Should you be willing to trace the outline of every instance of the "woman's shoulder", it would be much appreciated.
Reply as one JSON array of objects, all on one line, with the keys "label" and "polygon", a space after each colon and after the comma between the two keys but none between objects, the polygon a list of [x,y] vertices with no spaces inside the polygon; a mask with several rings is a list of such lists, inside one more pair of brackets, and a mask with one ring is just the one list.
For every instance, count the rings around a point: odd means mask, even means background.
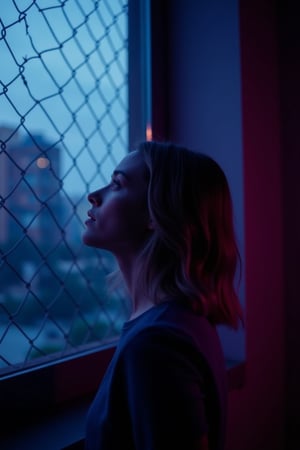
[{"label": "woman's shoulder", "polygon": [[161,351],[181,353],[193,355],[197,354],[202,355],[204,359],[210,359],[211,354],[218,355],[222,358],[219,340],[215,327],[211,325],[205,317],[195,313],[177,301],[169,301],[152,308],[139,317],[125,324],[121,344],[123,352],[134,354],[144,354],[147,350],[150,355],[152,351]]}]

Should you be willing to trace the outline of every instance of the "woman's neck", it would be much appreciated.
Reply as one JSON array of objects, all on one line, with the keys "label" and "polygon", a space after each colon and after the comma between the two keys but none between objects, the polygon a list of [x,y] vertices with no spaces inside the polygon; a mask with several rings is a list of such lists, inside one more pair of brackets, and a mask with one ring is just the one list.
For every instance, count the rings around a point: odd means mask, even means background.
[{"label": "woman's neck", "polygon": [[130,320],[135,318],[154,306],[154,300],[149,298],[144,291],[144,287],[137,284],[137,277],[141,262],[137,257],[130,258],[127,254],[126,258],[117,257],[118,263],[131,298],[132,311],[130,316]]}]

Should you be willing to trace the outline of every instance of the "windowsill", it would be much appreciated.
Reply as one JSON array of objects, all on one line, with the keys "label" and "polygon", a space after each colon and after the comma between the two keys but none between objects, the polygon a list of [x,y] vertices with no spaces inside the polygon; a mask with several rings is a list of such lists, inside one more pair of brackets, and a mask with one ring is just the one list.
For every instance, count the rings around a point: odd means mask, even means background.
[{"label": "windowsill", "polygon": [[[86,414],[92,399],[93,395],[83,397],[79,402],[72,402],[49,415],[26,426],[21,426],[14,430],[3,439],[1,443],[1,449],[6,450],[19,449],[26,450],[40,448],[44,450],[76,450],[83,449],[83,442]],[[228,380],[229,390],[238,389],[243,388],[245,377],[245,362],[228,362]]]}]

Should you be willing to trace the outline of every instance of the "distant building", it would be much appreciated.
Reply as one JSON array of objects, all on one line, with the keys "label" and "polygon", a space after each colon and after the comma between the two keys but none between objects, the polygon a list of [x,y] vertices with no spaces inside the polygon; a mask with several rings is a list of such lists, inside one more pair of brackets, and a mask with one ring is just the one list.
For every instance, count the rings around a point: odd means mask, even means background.
[{"label": "distant building", "polygon": [[0,127],[0,141],[1,145],[0,162],[0,243],[6,243],[16,240],[25,234],[40,247],[50,248],[56,244],[61,237],[62,219],[63,210],[60,192],[61,187],[60,174],[60,149],[40,135],[22,135],[7,127]]}]

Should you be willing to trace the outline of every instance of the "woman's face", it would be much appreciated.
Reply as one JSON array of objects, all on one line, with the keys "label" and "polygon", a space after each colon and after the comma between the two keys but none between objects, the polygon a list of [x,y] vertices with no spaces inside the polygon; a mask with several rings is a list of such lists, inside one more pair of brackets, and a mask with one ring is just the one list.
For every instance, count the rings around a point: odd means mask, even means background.
[{"label": "woman's face", "polygon": [[87,245],[108,250],[118,256],[125,256],[139,251],[149,233],[149,216],[147,202],[147,188],[148,184],[146,174],[147,168],[142,156],[139,152],[135,151],[128,154],[119,164],[114,171],[110,184],[88,195],[88,199],[92,206],[88,213],[89,218],[86,222],[86,229],[83,235],[83,242]]}]

